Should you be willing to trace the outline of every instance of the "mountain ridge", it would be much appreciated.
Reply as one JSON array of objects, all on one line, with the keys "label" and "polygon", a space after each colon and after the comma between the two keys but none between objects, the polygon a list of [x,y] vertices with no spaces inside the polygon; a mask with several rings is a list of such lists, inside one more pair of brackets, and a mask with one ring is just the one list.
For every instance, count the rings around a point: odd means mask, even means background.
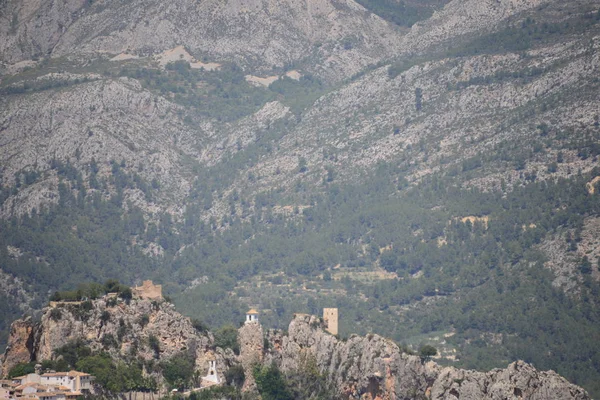
[{"label": "mountain ridge", "polygon": [[[8,300],[0,309],[0,344],[5,341],[9,322],[26,310],[41,310],[49,292],[117,277],[131,285],[149,277],[161,283],[183,312],[218,328],[243,313],[247,306],[261,306],[265,327],[282,328],[297,310],[314,314],[322,307],[346,307],[342,334],[377,332],[415,349],[425,342],[440,348],[447,363],[486,371],[521,358],[541,369],[552,369],[598,394],[599,354],[591,343],[600,338],[598,296],[600,243],[596,242],[599,132],[598,84],[600,11],[594,1],[439,1],[430,9],[434,14],[407,27],[374,16],[378,2],[326,1],[272,4],[266,1],[159,4],[153,1],[22,3],[16,0],[2,3],[0,94],[0,268],[8,280],[0,295]],[[326,22],[311,25],[309,16]]]}]

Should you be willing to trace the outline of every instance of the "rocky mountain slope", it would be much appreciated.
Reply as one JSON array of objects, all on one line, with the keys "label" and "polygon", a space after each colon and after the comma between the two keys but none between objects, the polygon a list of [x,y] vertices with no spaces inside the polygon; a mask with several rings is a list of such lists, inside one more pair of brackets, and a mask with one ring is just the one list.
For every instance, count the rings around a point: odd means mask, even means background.
[{"label": "rocky mountain slope", "polygon": [[192,2],[185,0],[166,4],[159,2],[142,1],[120,4],[98,1],[92,3],[83,1],[22,3],[18,1],[3,3],[3,42],[0,59],[11,64],[34,58],[105,53],[116,55],[123,53],[136,56],[157,54],[180,45],[189,49],[197,58],[220,62],[233,61],[262,70],[299,63],[312,63],[311,70],[325,77],[335,80],[351,75],[369,64],[378,62],[382,56],[393,54],[399,35],[391,25],[353,1],[270,2],[262,0],[225,2],[215,1]]},{"label": "rocky mountain slope", "polygon": [[[9,321],[22,312],[34,314],[54,290],[116,277],[131,284],[150,278],[161,282],[182,310],[217,327],[239,316],[249,304],[262,306],[266,327],[280,327],[293,313],[338,304],[348,316],[341,332],[379,332],[414,346],[430,341],[444,342],[448,362],[487,370],[521,358],[543,369],[554,369],[594,393],[600,393],[600,352],[582,350],[600,339],[599,279],[597,234],[600,121],[599,82],[600,11],[596,1],[452,0],[410,28],[398,27],[353,1],[178,1],[165,4],[154,1],[9,1],[0,4],[0,300],[0,344],[5,343]],[[494,374],[477,377],[482,382],[495,379]]]}]

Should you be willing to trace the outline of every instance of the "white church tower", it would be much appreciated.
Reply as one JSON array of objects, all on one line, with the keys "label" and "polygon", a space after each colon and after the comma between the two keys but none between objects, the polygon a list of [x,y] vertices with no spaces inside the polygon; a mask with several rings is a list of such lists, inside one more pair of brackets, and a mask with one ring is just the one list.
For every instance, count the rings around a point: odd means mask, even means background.
[{"label": "white church tower", "polygon": [[259,315],[258,311],[254,309],[250,309],[246,314],[246,317],[245,324],[252,323],[258,323],[258,315]]}]

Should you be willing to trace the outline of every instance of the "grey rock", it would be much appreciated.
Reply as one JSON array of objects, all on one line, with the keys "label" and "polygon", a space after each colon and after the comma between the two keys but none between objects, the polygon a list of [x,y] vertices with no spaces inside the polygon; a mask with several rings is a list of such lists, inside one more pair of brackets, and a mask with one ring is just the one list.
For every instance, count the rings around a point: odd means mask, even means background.
[{"label": "grey rock", "polygon": [[388,23],[374,15],[352,0],[320,0],[307,2],[254,0],[248,1],[229,1],[209,0],[200,2],[187,0],[164,2],[153,0],[137,0],[125,3],[115,3],[108,0],[101,0],[91,3],[81,0],[38,2],[24,2],[14,0],[0,5],[0,14],[10,18],[0,29],[0,59],[10,64],[37,56],[60,57],[68,54],[127,53],[142,55],[156,54],[182,44],[198,57],[207,57],[216,61],[235,61],[244,65],[266,70],[311,59],[314,72],[328,79],[339,80],[350,76],[369,64],[378,62],[382,57],[392,53],[400,34]]},{"label": "grey rock", "polygon": [[[99,299],[91,302],[91,309],[87,310],[77,303],[58,303],[46,308],[39,323],[33,324],[30,319],[13,321],[8,347],[2,359],[3,370],[5,374],[17,363],[26,360],[42,361],[56,358],[55,350],[73,341],[82,340],[93,350],[103,350],[108,352],[114,360],[126,361],[133,356],[145,360],[166,360],[179,353],[187,353],[196,360],[196,368],[201,371],[207,368],[208,362],[205,355],[213,348],[214,339],[211,333],[199,333],[192,325],[190,319],[176,312],[173,305],[165,301],[133,300],[128,304],[120,300],[114,305],[106,299]],[[216,349],[217,366],[221,377],[234,360],[231,350]],[[149,346],[149,339],[152,335],[158,339],[159,352]]]},{"label": "grey rock", "polygon": [[298,370],[303,356],[310,354],[315,358],[319,369],[342,397],[354,399],[464,399],[479,400],[521,399],[542,400],[591,399],[584,389],[570,383],[553,371],[539,371],[523,361],[514,362],[504,369],[496,369],[486,373],[448,367],[444,368],[431,361],[426,362],[417,356],[403,353],[395,343],[378,335],[370,334],[364,337],[353,335],[346,341],[340,340],[323,330],[322,320],[317,317],[298,313],[290,324],[287,336],[280,331],[270,331],[266,334],[271,345],[264,362],[275,362],[285,374]]}]

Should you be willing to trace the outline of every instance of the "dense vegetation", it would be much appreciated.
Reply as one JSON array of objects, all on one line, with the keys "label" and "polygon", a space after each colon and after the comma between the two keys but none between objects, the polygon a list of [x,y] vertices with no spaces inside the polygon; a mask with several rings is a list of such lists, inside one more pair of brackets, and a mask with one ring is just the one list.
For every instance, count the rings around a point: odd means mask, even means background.
[{"label": "dense vegetation", "polygon": [[419,21],[424,20],[430,17],[436,9],[440,8],[448,2],[448,0],[375,0],[358,0],[357,2],[369,10],[386,20],[400,26],[409,27]]},{"label": "dense vegetation", "polygon": [[299,113],[314,101],[323,90],[322,83],[311,75],[307,74],[296,80],[284,76],[267,87],[257,87],[246,81],[245,74],[241,68],[234,64],[226,64],[215,71],[206,71],[202,69],[193,69],[186,61],[177,61],[167,65],[165,70],[148,68],[143,66],[122,68],[118,75],[136,78],[147,88],[170,98],[188,109],[186,120],[191,124],[196,117],[210,117],[222,121],[234,121],[256,111],[268,101],[278,100],[290,106],[295,113]]}]

